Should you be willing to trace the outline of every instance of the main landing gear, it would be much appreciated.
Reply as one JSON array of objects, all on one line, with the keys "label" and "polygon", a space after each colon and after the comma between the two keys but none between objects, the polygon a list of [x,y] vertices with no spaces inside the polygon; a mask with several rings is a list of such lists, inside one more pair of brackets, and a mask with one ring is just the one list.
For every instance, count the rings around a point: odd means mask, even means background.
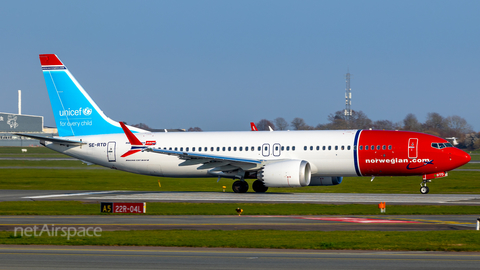
[{"label": "main landing gear", "polygon": [[248,183],[245,181],[235,181],[232,185],[232,190],[236,193],[246,193],[248,191],[249,187]]},{"label": "main landing gear", "polygon": [[[232,185],[232,190],[236,193],[245,193],[248,191],[249,187],[248,183],[246,181],[240,180],[236,180]],[[257,180],[253,183],[252,187],[255,192],[260,193],[265,193],[268,189],[261,180]]]},{"label": "main landing gear", "polygon": [[427,182],[431,182],[431,180],[423,180],[421,184],[419,185],[421,186],[420,191],[422,194],[427,194],[429,191],[429,189],[427,185]]}]

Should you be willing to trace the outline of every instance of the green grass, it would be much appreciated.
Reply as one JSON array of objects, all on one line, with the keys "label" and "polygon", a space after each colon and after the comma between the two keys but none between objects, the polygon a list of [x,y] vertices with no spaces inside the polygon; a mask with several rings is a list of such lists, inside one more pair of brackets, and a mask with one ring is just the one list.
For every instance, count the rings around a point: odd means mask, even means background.
[{"label": "green grass", "polygon": [[208,231],[172,230],[141,231],[103,231],[99,237],[71,237],[68,241],[66,237],[61,237],[61,231],[54,237],[49,237],[45,232],[39,237],[20,237],[20,232],[16,235],[12,232],[0,232],[0,244],[8,244],[69,245],[133,246],[167,246],[190,247],[215,247],[248,248],[299,249],[340,250],[396,250],[419,251],[480,251],[480,234],[475,231],[444,231],[400,232],[393,231],[387,232],[354,231],[350,232],[339,231],[333,232],[323,232],[319,231],[309,232],[265,230],[244,230],[228,231],[212,230]]},{"label": "green grass", "polygon": [[[124,190],[147,191],[222,191],[225,185],[227,192],[232,192],[231,187],[233,181],[229,179],[221,179],[218,183],[216,178],[197,179],[193,178],[164,178],[139,175],[115,170],[89,170],[87,166],[81,165],[86,168],[72,169],[33,169],[28,167],[21,169],[0,169],[0,189],[39,190]],[[268,192],[278,192],[301,193],[305,192],[320,193],[391,193],[418,194],[422,177],[415,176],[413,177],[376,177],[372,183],[369,177],[345,177],[342,183],[336,186],[329,186],[294,188],[270,188]],[[471,172],[451,171],[448,177],[433,180],[429,185],[431,194],[445,193],[450,194],[480,194],[480,172]],[[250,187],[254,180],[248,180]],[[161,187],[157,184],[160,180]]]},{"label": "green grass", "polygon": [[[325,204],[289,203],[281,204],[251,203],[176,203],[154,202],[147,202],[147,215],[237,215],[235,208],[240,208],[244,210],[243,215],[376,215],[380,214],[377,204],[347,204],[343,205]],[[77,201],[18,201],[16,202],[0,202],[0,215],[107,215],[100,213],[100,202],[94,202],[84,203]],[[480,206],[452,206],[426,205],[422,206],[414,205],[389,205],[387,202],[387,214],[392,215],[471,215],[480,213]]]}]

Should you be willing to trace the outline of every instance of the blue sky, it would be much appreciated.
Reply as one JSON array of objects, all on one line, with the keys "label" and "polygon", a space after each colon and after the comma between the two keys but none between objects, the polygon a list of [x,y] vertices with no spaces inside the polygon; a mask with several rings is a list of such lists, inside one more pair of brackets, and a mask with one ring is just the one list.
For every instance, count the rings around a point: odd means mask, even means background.
[{"label": "blue sky", "polygon": [[480,1],[241,1],[7,1],[0,10],[1,57],[0,78],[0,112],[17,113],[17,90],[21,88],[23,97],[22,113],[45,116],[45,125],[55,125],[37,54],[56,53],[109,118],[133,124],[142,122],[154,128],[187,128],[197,126],[205,130],[248,130],[250,121],[283,117],[288,121],[300,116],[310,125],[326,123],[328,114],[344,109],[345,75],[348,69],[353,76],[351,81],[353,109],[362,111],[373,120],[401,121],[409,113],[414,113],[422,123],[429,112],[438,112],[443,116],[460,115],[476,130],[480,130],[479,104],[480,44]]}]

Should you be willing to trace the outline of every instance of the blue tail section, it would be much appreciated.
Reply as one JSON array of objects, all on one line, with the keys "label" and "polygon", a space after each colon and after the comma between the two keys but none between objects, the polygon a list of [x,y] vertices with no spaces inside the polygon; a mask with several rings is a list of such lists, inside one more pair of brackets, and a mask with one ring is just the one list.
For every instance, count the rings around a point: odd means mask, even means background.
[{"label": "blue tail section", "polygon": [[[41,54],[40,59],[47,88],[59,135],[60,136],[75,136],[123,133],[121,126],[116,122],[106,116],[77,81],[55,54]],[[132,128],[132,132],[142,132],[143,130]]]}]

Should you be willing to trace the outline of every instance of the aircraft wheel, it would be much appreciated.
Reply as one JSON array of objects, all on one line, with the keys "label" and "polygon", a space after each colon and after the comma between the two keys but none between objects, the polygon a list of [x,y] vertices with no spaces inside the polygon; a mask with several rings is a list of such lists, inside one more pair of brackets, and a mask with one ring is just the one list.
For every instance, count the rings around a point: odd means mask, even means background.
[{"label": "aircraft wheel", "polygon": [[246,193],[248,191],[249,187],[248,183],[245,181],[235,181],[232,185],[232,190],[236,193]]},{"label": "aircraft wheel", "polygon": [[260,193],[265,193],[268,189],[269,188],[265,186],[263,182],[264,181],[259,180],[255,180],[257,181],[254,181],[252,187],[255,192]]},{"label": "aircraft wheel", "polygon": [[423,186],[420,188],[420,192],[423,194],[427,194],[429,192],[429,188],[427,186]]}]

